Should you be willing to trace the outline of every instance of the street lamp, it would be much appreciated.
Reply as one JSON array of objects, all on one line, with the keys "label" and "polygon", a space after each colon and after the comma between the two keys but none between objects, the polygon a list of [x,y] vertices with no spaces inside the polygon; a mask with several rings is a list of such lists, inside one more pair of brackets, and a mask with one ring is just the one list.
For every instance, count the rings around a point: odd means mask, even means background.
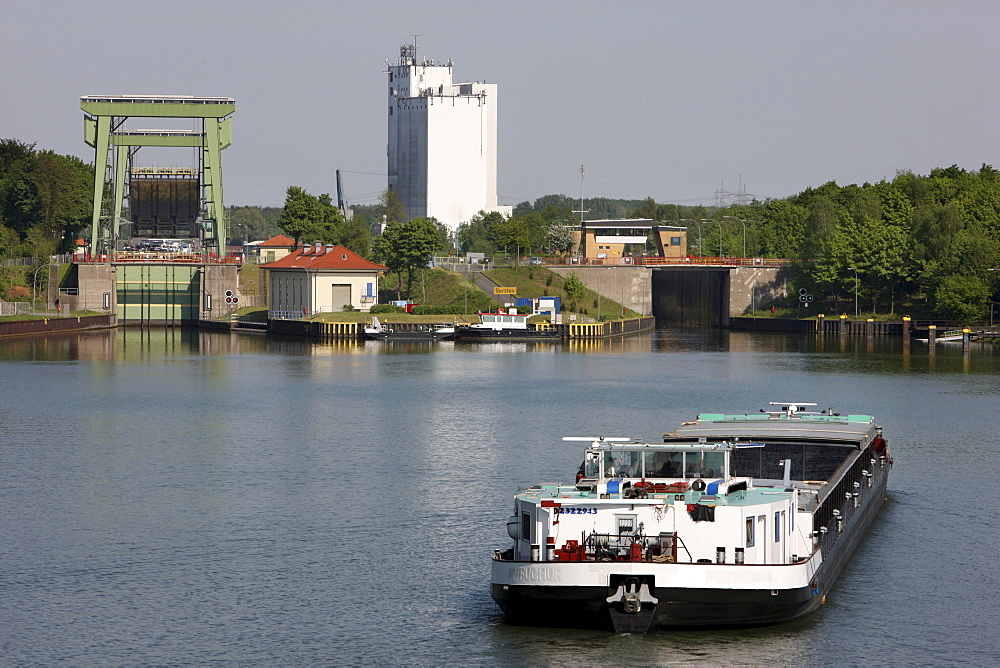
[{"label": "street lamp", "polygon": [[33,280],[32,314],[37,312],[36,290],[38,273],[43,268],[52,266],[51,262],[46,262],[35,270]]},{"label": "street lamp", "polygon": [[[994,322],[994,313],[995,307],[997,302],[991,300],[990,305],[990,326],[992,329]],[[1000,271],[1000,268],[988,268],[987,271]]]},{"label": "street lamp", "polygon": [[717,224],[719,231],[719,255],[720,259],[723,255],[723,251],[722,248],[723,240],[722,236],[723,232],[722,226],[720,222],[716,220],[712,219],[702,219],[702,222],[711,222]]},{"label": "street lamp", "polygon": [[740,221],[743,227],[743,258],[746,258],[746,220],[733,216],[722,216],[723,219],[727,218],[731,218]]},{"label": "street lamp", "polygon": [[702,241],[702,229],[699,222],[693,219],[682,219],[684,218],[678,220],[678,222],[691,222],[696,224],[698,228],[698,252],[699,256],[703,256]]},{"label": "street lamp", "polygon": [[855,317],[857,318],[859,314],[858,299],[859,287],[858,270],[853,267],[848,267],[848,270],[854,272],[855,280]]}]

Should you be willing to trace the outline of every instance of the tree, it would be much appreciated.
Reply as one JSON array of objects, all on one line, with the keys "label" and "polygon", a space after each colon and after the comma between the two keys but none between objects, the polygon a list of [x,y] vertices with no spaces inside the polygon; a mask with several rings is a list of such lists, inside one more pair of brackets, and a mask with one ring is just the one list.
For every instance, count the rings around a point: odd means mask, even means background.
[{"label": "tree", "polygon": [[296,186],[290,186],[287,190],[284,206],[279,220],[279,224],[284,233],[293,238],[296,242],[300,242],[305,234],[319,217],[318,201],[303,189]]},{"label": "tree", "polygon": [[419,217],[409,222],[393,221],[388,224],[383,234],[373,241],[373,255],[382,263],[401,276],[405,270],[407,276],[406,294],[411,296],[414,271],[425,267],[434,253],[440,249],[440,237],[434,221]]},{"label": "tree", "polygon": [[977,277],[956,275],[944,276],[935,292],[935,301],[938,311],[946,317],[967,322],[985,318],[988,314],[988,310],[990,306],[991,289],[987,282]]},{"label": "tree", "polygon": [[231,235],[235,238],[248,242],[254,240],[263,240],[272,237],[278,228],[272,230],[266,219],[261,207],[257,206],[229,206],[230,216]]},{"label": "tree", "polygon": [[527,251],[530,245],[530,230],[522,218],[503,218],[499,221],[493,224],[489,230],[490,239],[497,248],[503,247],[509,252]]},{"label": "tree", "polygon": [[13,243],[13,238],[6,232],[4,245],[7,253],[15,252],[40,257],[71,249],[82,228],[89,222],[91,209],[90,190],[94,169],[74,156],[62,156],[46,150],[35,152],[34,147],[15,140],[0,140],[0,224],[15,233],[20,243]]},{"label": "tree", "polygon": [[575,275],[570,275],[564,282],[563,287],[569,297],[576,299],[582,298],[586,292],[586,288],[582,281]]},{"label": "tree", "polygon": [[283,231],[297,241],[311,242],[316,241],[327,244],[343,244],[346,233],[346,225],[340,210],[334,205],[329,194],[323,194],[317,197],[311,195],[301,188],[292,185],[287,191],[285,203],[279,222]]},{"label": "tree", "polygon": [[573,244],[573,240],[568,226],[552,224],[548,229],[545,241],[545,246],[550,253],[568,253],[572,248]]},{"label": "tree", "polygon": [[371,254],[372,238],[369,228],[365,221],[359,218],[354,218],[345,222],[342,227],[340,243],[352,251],[363,257],[367,257]]},{"label": "tree", "polygon": [[636,218],[644,218],[651,219],[655,221],[659,220],[657,216],[658,212],[658,205],[652,197],[648,197],[642,201],[638,207],[632,212],[632,216]]},{"label": "tree", "polygon": [[384,217],[386,223],[397,222],[405,222],[407,218],[405,210],[395,191],[388,187],[380,196],[380,203],[378,207],[378,213],[379,217]]},{"label": "tree", "polygon": [[464,253],[483,253],[490,256],[495,252],[495,248],[490,240],[489,232],[482,211],[472,217],[470,221],[460,224],[456,236],[457,244],[460,251]]},{"label": "tree", "polygon": [[761,219],[760,252],[764,255],[772,257],[798,257],[808,214],[808,210],[803,206],[786,201],[771,200],[761,208]]}]

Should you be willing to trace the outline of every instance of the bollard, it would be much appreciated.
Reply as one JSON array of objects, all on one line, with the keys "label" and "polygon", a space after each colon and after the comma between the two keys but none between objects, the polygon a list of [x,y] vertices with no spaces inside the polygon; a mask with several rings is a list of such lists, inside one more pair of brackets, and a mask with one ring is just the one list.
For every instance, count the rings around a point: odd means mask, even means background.
[{"label": "bollard", "polygon": [[970,352],[970,345],[971,335],[970,337],[971,330],[968,328],[963,328],[962,333],[963,331],[963,352]]},{"label": "bollard", "polygon": [[902,332],[903,342],[904,348],[908,346],[910,341],[910,327],[911,319],[909,315],[904,315],[902,319]]},{"label": "bollard", "polygon": [[839,317],[840,317],[839,330],[839,334],[842,336],[846,335],[847,315],[842,313]]},{"label": "bollard", "polygon": [[932,324],[928,326],[928,343],[929,347],[933,348],[936,342],[936,325]]},{"label": "bollard", "polygon": [[866,336],[870,338],[874,336],[875,329],[874,322],[874,318],[868,318],[866,321]]}]

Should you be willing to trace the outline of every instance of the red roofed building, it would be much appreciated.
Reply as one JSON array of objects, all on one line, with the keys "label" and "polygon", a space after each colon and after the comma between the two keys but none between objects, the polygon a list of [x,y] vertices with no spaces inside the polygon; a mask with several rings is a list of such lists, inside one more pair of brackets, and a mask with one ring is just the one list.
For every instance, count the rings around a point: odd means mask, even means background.
[{"label": "red roofed building", "polygon": [[285,257],[261,266],[269,272],[269,312],[271,318],[300,316],[323,312],[339,312],[349,305],[361,311],[368,311],[377,301],[379,276],[387,271],[388,267],[366,260],[343,246],[325,245],[318,243],[297,248]]},{"label": "red roofed building", "polygon": [[259,261],[262,263],[273,262],[286,256],[298,247],[298,244],[290,237],[283,235],[278,235],[259,243],[253,242],[259,252]]}]

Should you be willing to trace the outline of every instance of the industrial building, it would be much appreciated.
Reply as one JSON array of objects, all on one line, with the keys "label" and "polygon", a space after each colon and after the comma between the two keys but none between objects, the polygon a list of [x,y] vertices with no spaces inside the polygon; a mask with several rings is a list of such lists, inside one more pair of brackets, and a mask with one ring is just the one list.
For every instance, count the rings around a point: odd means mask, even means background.
[{"label": "industrial building", "polygon": [[407,218],[433,217],[453,230],[480,211],[511,214],[511,206],[497,206],[497,85],[482,82],[453,83],[453,64],[451,59],[441,65],[431,60],[417,61],[415,44],[401,45],[398,64],[392,65],[387,59],[388,95],[388,187],[393,190],[404,207]]}]

